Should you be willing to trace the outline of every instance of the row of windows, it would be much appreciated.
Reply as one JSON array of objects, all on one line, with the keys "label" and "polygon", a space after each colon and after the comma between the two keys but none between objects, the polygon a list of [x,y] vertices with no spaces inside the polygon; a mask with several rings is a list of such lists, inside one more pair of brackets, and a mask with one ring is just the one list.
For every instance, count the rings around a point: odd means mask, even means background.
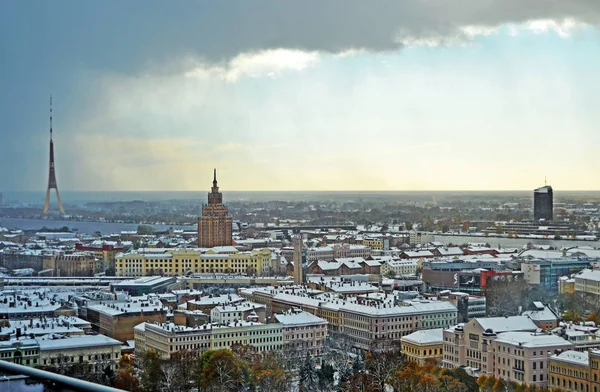
[{"label": "row of windows", "polygon": [[[573,390],[571,391],[589,392],[589,384],[580,382],[579,383],[575,381],[562,379],[557,377],[551,376],[550,379],[550,386],[559,388]],[[598,386],[593,386],[593,392],[598,392]]]}]

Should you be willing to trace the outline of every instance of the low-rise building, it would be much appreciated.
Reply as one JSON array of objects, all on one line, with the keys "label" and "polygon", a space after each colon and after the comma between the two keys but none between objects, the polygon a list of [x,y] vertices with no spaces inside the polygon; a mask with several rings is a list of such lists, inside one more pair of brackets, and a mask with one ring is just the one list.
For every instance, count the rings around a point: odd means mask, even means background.
[{"label": "low-rise building", "polygon": [[40,364],[39,360],[40,356],[39,352],[40,348],[37,340],[35,339],[23,338],[18,340],[14,339],[0,341],[0,360],[14,363],[22,365],[35,367]]},{"label": "low-rise building", "polygon": [[218,305],[211,310],[211,323],[228,324],[239,321],[252,321],[265,322],[266,316],[266,309],[265,305],[249,302],[241,302],[239,303]]},{"label": "low-rise building", "polygon": [[543,330],[548,331],[552,330],[558,326],[559,318],[554,311],[540,302],[535,301],[537,302],[533,302],[533,310],[528,310],[523,312],[522,315],[530,318],[537,326]]},{"label": "low-rise building", "polygon": [[48,339],[36,339],[39,345],[40,361],[40,366],[63,367],[67,367],[76,364],[85,364],[91,372],[101,372],[108,368],[113,371],[117,370],[117,366],[121,353],[121,342],[103,335],[86,335],[66,338]]},{"label": "low-rise building", "polygon": [[34,291],[24,291],[20,292],[8,291],[0,294],[0,325],[7,322],[5,320],[26,319],[45,317],[55,317],[60,315],[71,316],[76,316],[76,311],[66,304],[66,298],[56,295],[51,295],[33,290]]},{"label": "low-rise building", "polygon": [[435,328],[437,329],[423,330],[414,332],[410,334],[406,335],[401,338],[401,350],[408,360],[416,362],[420,365],[424,365],[431,362],[435,363],[440,362],[443,358],[443,328]]},{"label": "low-rise building", "polygon": [[197,274],[236,274],[268,276],[271,268],[271,251],[267,249],[254,250],[247,252],[240,252],[234,247],[228,246],[208,249],[162,248],[151,248],[118,254],[115,259],[116,276],[147,276],[152,275],[177,276]]},{"label": "low-rise building", "polygon": [[125,280],[117,283],[113,283],[111,286],[112,291],[115,292],[120,291],[125,292],[129,295],[134,296],[138,296],[153,293],[155,294],[160,293],[164,293],[168,291],[170,287],[176,283],[176,277],[146,276],[135,279]]},{"label": "low-rise building", "polygon": [[246,301],[246,299],[241,297],[236,294],[226,294],[222,295],[210,295],[201,297],[195,300],[187,301],[185,308],[188,310],[193,311],[198,310],[203,312],[209,314],[211,313],[212,309],[220,305],[232,305],[239,304]]}]

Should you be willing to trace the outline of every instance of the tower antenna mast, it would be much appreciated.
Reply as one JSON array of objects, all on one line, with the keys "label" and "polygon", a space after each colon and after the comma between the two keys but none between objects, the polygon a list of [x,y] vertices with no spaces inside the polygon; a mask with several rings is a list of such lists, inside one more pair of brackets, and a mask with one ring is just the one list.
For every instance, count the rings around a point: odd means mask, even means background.
[{"label": "tower antenna mast", "polygon": [[49,211],[49,206],[51,189],[55,190],[59,208],[62,214],[65,213],[60,197],[56,179],[55,168],[54,152],[53,145],[53,132],[52,121],[53,117],[52,106],[52,96],[50,96],[50,130],[49,153],[49,175],[48,184],[45,201],[43,212],[45,214]]}]

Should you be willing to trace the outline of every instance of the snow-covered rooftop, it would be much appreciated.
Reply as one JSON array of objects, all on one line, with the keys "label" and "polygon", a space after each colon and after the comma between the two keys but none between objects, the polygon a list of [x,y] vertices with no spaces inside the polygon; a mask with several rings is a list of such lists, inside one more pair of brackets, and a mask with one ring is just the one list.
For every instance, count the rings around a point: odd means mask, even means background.
[{"label": "snow-covered rooftop", "polygon": [[406,341],[411,343],[420,344],[443,344],[443,328],[438,328],[439,329],[420,330],[404,336],[401,339],[402,342]]}]

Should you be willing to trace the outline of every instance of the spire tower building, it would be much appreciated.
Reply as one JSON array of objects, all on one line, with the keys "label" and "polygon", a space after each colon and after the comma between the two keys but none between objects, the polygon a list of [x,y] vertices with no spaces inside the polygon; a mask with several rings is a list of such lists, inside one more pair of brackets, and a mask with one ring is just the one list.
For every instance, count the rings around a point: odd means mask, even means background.
[{"label": "spire tower building", "polygon": [[228,209],[223,203],[222,194],[219,190],[216,173],[216,169],[214,169],[213,185],[211,191],[208,195],[208,204],[203,205],[202,210],[202,215],[198,219],[198,246],[202,248],[211,248],[217,246],[232,246],[232,227],[233,221],[231,215],[229,215]]},{"label": "spire tower building", "polygon": [[50,131],[49,154],[49,176],[47,189],[43,213],[46,214],[49,209],[50,197],[51,189],[55,190],[59,208],[62,214],[66,213],[65,212],[61,201],[56,179],[54,155],[53,140],[52,115],[52,98],[50,95]]}]

